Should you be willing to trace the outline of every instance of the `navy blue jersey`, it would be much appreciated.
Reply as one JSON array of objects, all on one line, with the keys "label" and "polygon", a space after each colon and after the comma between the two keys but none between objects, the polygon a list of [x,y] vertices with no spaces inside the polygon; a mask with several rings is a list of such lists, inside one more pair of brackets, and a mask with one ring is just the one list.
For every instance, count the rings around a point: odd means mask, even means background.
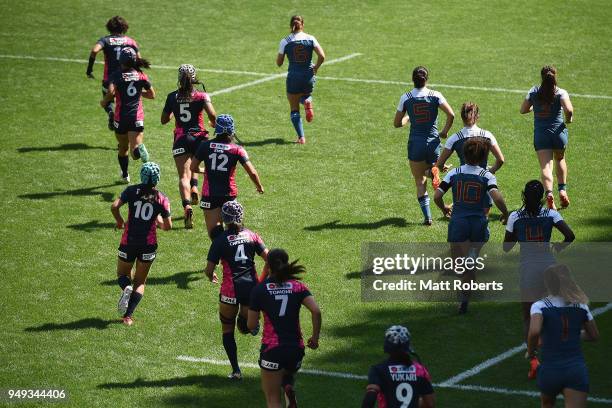
[{"label": "navy blue jersey", "polygon": [[180,97],[178,91],[174,91],[168,94],[163,110],[167,114],[174,114],[175,120],[175,131],[174,129],[175,138],[181,137],[189,132],[200,132],[205,131],[203,116],[204,105],[211,102],[210,96],[205,92],[194,90],[189,98],[184,99]]},{"label": "navy blue jersey", "polygon": [[533,86],[525,98],[530,101],[533,107],[534,117],[534,130],[536,133],[545,131],[556,132],[560,127],[564,125],[563,114],[561,102],[561,99],[567,99],[569,96],[566,90],[560,88],[556,88],[553,103],[546,103],[540,100],[538,95],[539,87]]},{"label": "navy blue jersey", "polygon": [[264,351],[280,346],[293,346],[304,347],[299,318],[300,310],[303,300],[311,294],[305,284],[295,279],[280,283],[268,278],[253,289],[251,293],[250,310],[264,313],[264,327],[262,339],[262,343],[266,346]]},{"label": "navy blue jersey", "polygon": [[489,201],[487,192],[497,188],[496,179],[494,175],[487,170],[477,166],[467,165],[463,165],[449,171],[440,185],[439,189],[445,192],[452,187],[453,199],[453,209],[451,217],[453,218],[473,216],[475,215],[484,217],[484,208],[489,208]]},{"label": "navy blue jersey", "polygon": [[431,141],[439,138],[437,125],[438,107],[447,102],[440,92],[434,91],[424,87],[419,89],[415,88],[413,90],[402,95],[397,107],[397,112],[405,112],[409,116],[410,122],[409,141]]},{"label": "navy blue jersey", "polygon": [[314,36],[302,32],[292,33],[280,41],[278,54],[286,54],[289,61],[288,72],[297,72],[308,71],[312,69],[312,58],[314,49],[320,45]]},{"label": "navy blue jersey", "polygon": [[119,58],[122,49],[129,47],[134,49],[138,53],[139,49],[137,43],[130,37],[120,34],[119,35],[113,34],[100,38],[97,42],[102,48],[104,55],[105,62],[104,67],[104,73],[103,80],[108,81],[111,75],[120,68]]},{"label": "navy blue jersey", "polygon": [[120,195],[120,199],[123,203],[127,203],[129,208],[129,213],[127,223],[126,221],[121,241],[121,245],[157,245],[156,228],[157,215],[161,215],[163,219],[170,217],[170,204],[168,198],[162,193],[154,189],[147,191],[142,184],[127,187]]},{"label": "navy blue jersey", "polygon": [[[488,140],[491,146],[497,145],[496,138],[489,131],[482,129],[475,125],[471,127],[465,127],[451,136],[449,136],[445,144],[445,148],[457,153],[460,161],[460,165],[466,164],[463,150],[463,146],[471,137],[480,137]],[[480,167],[487,168],[487,157],[485,160],[479,164]]]},{"label": "navy blue jersey", "polygon": [[235,173],[237,162],[243,164],[250,160],[245,150],[241,146],[231,143],[222,143],[214,139],[201,143],[195,155],[197,159],[204,163],[205,169],[204,180],[202,190],[202,197],[209,197],[213,196],[217,197],[228,196],[234,197],[238,194],[235,178]]},{"label": "navy blue jersey", "polygon": [[430,376],[426,368],[422,365],[416,362],[406,365],[405,363],[388,360],[370,368],[368,375],[368,383],[377,385],[381,388],[378,397],[378,406],[388,408],[418,408],[420,397],[434,393]]},{"label": "navy blue jersey", "polygon": [[513,233],[518,242],[550,242],[551,237],[554,226],[563,220],[562,216],[555,210],[542,207],[537,216],[530,216],[525,209],[511,212],[506,227],[507,231]]},{"label": "navy blue jersey", "polygon": [[237,234],[226,230],[215,238],[211,245],[208,253],[207,260],[213,263],[218,264],[221,260],[223,268],[223,279],[222,286],[230,283],[229,281],[257,282],[257,276],[254,259],[256,254],[261,255],[266,248],[259,235],[245,228],[244,228]]},{"label": "navy blue jersey", "polygon": [[[137,122],[144,122],[144,113],[142,105],[142,89],[151,89],[151,84],[146,74],[136,70],[130,70],[125,72],[117,71],[111,75],[110,82],[114,84],[115,88],[115,98],[116,104],[114,116],[114,121],[119,122],[126,120],[132,120]],[[136,126],[144,126],[141,123]]]}]

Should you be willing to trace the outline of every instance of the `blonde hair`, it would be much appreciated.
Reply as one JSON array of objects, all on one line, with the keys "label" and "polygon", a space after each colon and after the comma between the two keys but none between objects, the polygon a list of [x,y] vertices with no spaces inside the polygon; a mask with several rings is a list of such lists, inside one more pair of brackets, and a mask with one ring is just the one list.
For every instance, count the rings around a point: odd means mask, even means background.
[{"label": "blonde hair", "polygon": [[588,304],[589,300],[587,296],[581,288],[576,283],[571,276],[569,268],[563,264],[554,264],[546,269],[544,273],[544,281],[550,295],[559,296],[569,303],[577,303]]}]

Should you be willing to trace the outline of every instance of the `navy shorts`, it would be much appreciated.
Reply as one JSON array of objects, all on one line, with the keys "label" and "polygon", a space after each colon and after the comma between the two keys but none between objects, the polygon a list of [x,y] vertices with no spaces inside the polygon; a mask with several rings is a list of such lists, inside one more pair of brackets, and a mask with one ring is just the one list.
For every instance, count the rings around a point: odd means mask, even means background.
[{"label": "navy shorts", "polygon": [[453,217],[451,217],[448,227],[448,242],[463,242],[467,241],[474,242],[487,242],[489,238],[488,218],[481,216]]},{"label": "navy shorts", "polygon": [[301,93],[308,94],[312,93],[316,80],[314,73],[311,70],[306,72],[289,72],[286,79],[286,89],[287,93],[294,94],[299,94]]},{"label": "navy shorts", "polygon": [[177,137],[176,136],[174,140],[172,149],[173,157],[176,157],[188,154],[194,156],[201,142],[207,140],[208,136],[208,132],[204,131],[203,132],[191,133],[187,133]]},{"label": "navy shorts", "polygon": [[125,245],[121,244],[118,249],[118,256],[122,261],[130,263],[134,262],[137,259],[142,262],[152,262],[155,260],[156,256],[157,245]]},{"label": "navy shorts", "polygon": [[237,198],[234,196],[202,196],[200,206],[204,210],[209,210],[219,208],[221,208],[226,202],[235,200]]},{"label": "navy shorts", "polygon": [[435,139],[431,141],[409,140],[408,145],[408,159],[411,161],[420,162],[424,161],[429,164],[433,164],[437,162],[441,150],[440,139]]},{"label": "navy shorts", "polygon": [[114,120],[115,133],[120,134],[125,134],[128,132],[144,132],[144,121],[140,120],[128,119],[122,119],[119,122]]},{"label": "navy shorts", "polygon": [[588,372],[585,362],[579,362],[573,365],[560,367],[556,366],[551,367],[544,363],[538,367],[537,376],[537,386],[543,394],[550,396],[555,396],[561,393],[564,388],[567,388],[582,392],[589,393],[589,379]]},{"label": "navy shorts", "polygon": [[252,289],[256,286],[257,282],[254,281],[250,282],[244,282],[237,281],[233,282],[233,287],[229,287],[222,284],[219,296],[219,301],[222,303],[232,305],[241,305],[248,306],[250,302],[250,297]]},{"label": "navy shorts", "polygon": [[304,355],[304,349],[298,346],[279,346],[266,350],[268,346],[263,344],[260,351],[259,365],[261,368],[270,371],[278,371],[284,369],[290,372],[296,372],[300,369]]},{"label": "navy shorts", "polygon": [[565,124],[562,124],[558,129],[549,131],[550,130],[536,130],[534,133],[534,147],[536,151],[541,150],[561,150],[565,149],[568,143],[568,131]]}]

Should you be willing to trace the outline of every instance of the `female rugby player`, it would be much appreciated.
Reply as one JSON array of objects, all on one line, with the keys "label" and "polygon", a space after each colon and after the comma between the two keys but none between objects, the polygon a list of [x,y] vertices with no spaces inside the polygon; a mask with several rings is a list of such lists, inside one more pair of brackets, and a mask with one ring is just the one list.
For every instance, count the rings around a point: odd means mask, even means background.
[{"label": "female rugby player", "polygon": [[525,186],[523,193],[523,206],[518,210],[510,213],[506,227],[504,250],[508,252],[513,248],[516,242],[520,242],[520,283],[523,311],[524,332],[526,336],[529,325],[531,304],[536,300],[546,296],[546,290],[543,277],[545,269],[556,262],[552,252],[552,248],[548,245],[542,246],[541,243],[547,243],[551,241],[553,227],[558,230],[564,235],[564,243],[555,244],[557,252],[576,238],[571,228],[565,222],[558,211],[543,207],[545,190],[542,184],[539,180],[530,180]]},{"label": "female rugby player", "polygon": [[208,139],[208,132],[205,127],[203,119],[203,112],[206,112],[211,125],[215,127],[216,114],[210,98],[206,92],[195,89],[195,84],[200,84],[195,67],[189,64],[182,64],[178,70],[178,89],[168,94],[161,116],[162,125],[168,123],[173,115],[175,119],[174,139],[172,151],[179,177],[179,190],[184,210],[184,223],[186,229],[191,229],[193,225],[193,212],[192,205],[197,205],[199,200],[198,195],[198,181],[197,174],[190,171],[191,160],[201,142]]},{"label": "female rugby player", "polygon": [[541,407],[546,408],[554,407],[557,395],[563,394],[566,408],[582,408],[587,406],[587,398],[589,390],[589,379],[586,364],[581,347],[581,341],[596,341],[599,337],[597,326],[587,304],[589,299],[571,277],[569,270],[565,265],[555,264],[544,271],[544,279],[549,295],[533,304],[531,308],[531,317],[529,329],[526,358],[531,362],[537,362],[536,349],[541,343],[539,356],[541,363],[537,369],[537,385],[541,392]]},{"label": "female rugby player", "polygon": [[[86,74],[89,78],[94,79],[93,72],[93,68],[97,54],[102,50],[104,54],[104,70],[102,84],[102,95],[105,96],[108,91],[109,80],[111,75],[118,70],[120,65],[119,60],[121,50],[127,47],[133,48],[140,57],[139,50],[137,43],[131,38],[125,35],[128,30],[129,26],[126,20],[119,16],[115,16],[108,20],[106,27],[110,34],[98,40],[91,50]],[[114,107],[111,100],[104,108],[108,115],[108,124],[109,130],[114,131],[114,116],[113,111]]]},{"label": "female rugby player", "polygon": [[[315,37],[304,32],[304,21],[302,16],[296,15],[291,17],[290,23],[291,33],[280,41],[276,63],[278,67],[282,66],[286,54],[289,61],[288,74],[286,80],[286,90],[291,112],[290,117],[298,138],[296,143],[305,144],[305,139],[302,121],[300,115],[300,102],[304,105],[306,120],[310,123],[314,117],[312,94],[318,70],[325,60],[325,53]],[[312,66],[312,57],[313,51],[317,54],[317,63]]]},{"label": "female rugby player", "polygon": [[[378,399],[379,406],[390,408],[434,408],[435,404],[434,393],[429,372],[420,362],[410,345],[411,335],[406,327],[395,325],[385,331],[384,350],[390,357],[385,361],[370,368],[368,376],[368,383],[365,396],[362,403],[362,408],[373,408]],[[417,357],[417,362],[412,359],[411,353]]]},{"label": "female rugby player", "polygon": [[[205,272],[211,282],[217,283],[218,279],[214,271],[220,260],[223,267],[223,274],[219,297],[219,315],[222,326],[222,341],[232,367],[232,372],[229,376],[230,379],[241,379],[241,372],[238,364],[237,349],[234,334],[236,324],[243,335],[249,333],[256,335],[259,331],[258,326],[248,330],[247,323],[250,295],[258,280],[254,259],[256,254],[267,260],[268,251],[259,235],[244,227],[243,222],[244,212],[242,206],[236,201],[227,201],[222,208],[223,220],[227,229],[214,239],[209,250]],[[266,267],[262,275],[266,273]]]},{"label": "female rugby player", "polygon": [[553,188],[553,159],[557,177],[559,197],[562,208],[568,207],[570,202],[566,191],[567,175],[567,165],[565,159],[565,151],[568,141],[568,134],[567,125],[573,121],[573,107],[568,94],[566,90],[557,87],[556,69],[552,66],[544,66],[541,71],[541,85],[532,87],[521,106],[520,113],[524,114],[534,111],[534,145],[541,168],[541,177],[546,193],[547,204],[549,208],[555,209],[554,197],[552,192]]},{"label": "female rugby player", "polygon": [[297,407],[294,385],[294,375],[299,370],[304,354],[304,344],[299,319],[300,309],[303,304],[310,312],[312,317],[312,335],[307,342],[307,346],[312,349],[318,348],[322,320],[320,309],[306,285],[297,276],[306,269],[295,261],[290,263],[288,255],[283,249],[273,249],[268,255],[268,263],[270,276],[252,290],[248,319],[248,328],[252,330],[257,329],[261,312],[264,316],[264,327],[259,362],[261,370],[261,381],[268,408],[281,408],[281,391],[285,394],[287,407],[293,408]]},{"label": "female rugby player", "polygon": [[[124,229],[118,251],[117,273],[119,286],[123,292],[118,305],[119,312],[123,315],[123,323],[129,326],[133,324],[132,314],[143,297],[145,284],[151,266],[156,257],[157,243],[156,227],[160,227],[164,230],[170,230],[172,226],[169,201],[167,197],[155,188],[160,178],[160,168],[156,163],[148,162],[143,165],[140,172],[141,184],[130,186],[123,191],[120,197],[114,201],[111,207],[111,211],[116,221],[116,229]],[[127,223],[121,216],[120,207],[128,203],[129,213]],[[131,278],[133,264],[136,263],[133,282]]]},{"label": "female rugby player", "polygon": [[[426,184],[426,176],[430,176],[435,179],[439,178],[438,168],[434,166],[439,157],[440,145],[440,138],[446,138],[454,119],[454,112],[442,94],[427,88],[427,84],[429,73],[425,67],[419,66],[414,69],[412,75],[414,89],[401,96],[394,119],[394,125],[397,129],[410,123],[410,128],[408,142],[408,157],[411,171],[415,181],[418,201],[424,216],[424,225],[432,225],[432,218]],[[437,124],[438,108],[446,114],[446,122],[442,131],[438,132]]]},{"label": "female rugby player", "polygon": [[264,190],[255,167],[251,163],[245,150],[232,142],[235,134],[234,120],[231,115],[221,114],[216,119],[215,132],[216,138],[201,143],[195,155],[192,159],[190,168],[192,173],[202,173],[199,167],[200,163],[204,161],[204,178],[200,206],[203,210],[208,233],[212,240],[223,231],[223,225],[221,213],[221,207],[228,201],[234,200],[238,193],[235,180],[235,169],[239,161],[255,185],[258,192],[263,194]]},{"label": "female rugby player", "polygon": [[129,165],[128,150],[131,150],[133,159],[141,159],[143,163],[149,161],[149,155],[143,142],[144,116],[141,96],[150,99],[155,99],[155,92],[146,74],[141,70],[150,66],[148,61],[140,58],[134,50],[128,47],[120,51],[120,69],[110,76],[108,91],[100,103],[104,107],[114,98],[116,102],[114,117],[115,134],[118,142],[118,158],[121,170],[121,176],[124,182],[129,183],[128,163]]}]

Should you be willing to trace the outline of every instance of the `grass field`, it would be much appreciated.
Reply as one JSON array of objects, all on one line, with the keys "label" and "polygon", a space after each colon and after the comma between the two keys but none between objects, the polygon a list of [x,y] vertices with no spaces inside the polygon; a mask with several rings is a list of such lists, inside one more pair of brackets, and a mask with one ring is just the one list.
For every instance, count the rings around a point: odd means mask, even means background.
[{"label": "grass field", "polygon": [[[151,1],[121,4],[86,1],[31,1],[25,6],[12,1],[0,0],[0,99],[1,247],[0,388],[64,388],[70,395],[66,406],[91,407],[124,406],[263,407],[258,370],[246,368],[242,384],[227,383],[225,366],[177,360],[178,355],[224,360],[217,310],[217,289],[201,276],[208,245],[199,209],[194,230],[182,230],[181,209],[171,151],[171,127],[158,124],[166,94],[175,88],[176,66],[188,62],[200,68],[242,72],[202,72],[208,91],[215,92],[283,72],[272,63],[291,14],[303,14],[307,31],[317,36],[331,61],[358,52],[356,57],[321,68],[315,92],[316,120],[306,126],[307,146],[295,146],[282,77],[212,96],[216,112],[233,114],[239,134],[261,176],[267,193],[258,196],[244,172],[238,171],[239,198],[246,208],[246,226],[260,233],[268,247],[284,247],[308,268],[305,279],[323,310],[324,323],[320,350],[306,352],[305,368],[365,375],[369,366],[381,360],[384,328],[400,322],[410,328],[418,351],[438,384],[521,343],[520,305],[513,303],[475,303],[467,316],[456,316],[454,304],[393,304],[360,302],[360,243],[371,241],[406,242],[444,242],[447,224],[437,217],[432,228],[424,228],[406,161],[406,129],[394,129],[392,123],[398,99],[407,88],[412,67],[423,64],[430,69],[433,88],[442,92],[456,112],[463,101],[472,100],[481,106],[481,126],[494,132],[508,160],[496,177],[511,209],[519,206],[523,183],[540,174],[532,145],[532,116],[517,113],[525,92],[538,81],[540,66],[553,63],[559,69],[560,85],[571,93],[576,113],[568,149],[570,208],[563,214],[581,242],[612,240],[612,183],[606,177],[610,151],[612,76],[612,9],[607,1],[403,2],[384,1],[359,4],[347,1],[273,2],[182,2],[176,5]],[[119,293],[115,283],[116,248],[120,239],[108,207],[124,186],[117,184],[116,144],[99,106],[100,82],[86,79],[84,62],[110,15],[121,14],[131,23],[129,34],[140,43],[142,55],[161,67],[148,71],[159,98],[145,102],[145,140],[153,159],[162,165],[161,188],[170,198],[176,218],[174,230],[160,234],[159,254],[150,274],[147,289],[130,329],[118,323],[115,306]],[[537,397],[512,392],[537,390],[527,379],[521,352],[457,384],[494,388],[490,391],[439,387],[435,390],[440,407],[538,407]],[[299,400],[308,407],[359,406],[366,380],[302,374],[298,379]],[[603,406],[612,404],[612,311],[597,317],[603,340],[584,346],[591,375],[591,395]],[[259,338],[237,337],[240,361],[256,363]],[[502,241],[503,225],[491,223],[491,241]],[[140,164],[130,162],[134,180]],[[304,333],[310,333],[309,319],[303,319]],[[96,65],[95,75],[101,79],[102,66]],[[460,129],[459,117],[451,131]]]}]

